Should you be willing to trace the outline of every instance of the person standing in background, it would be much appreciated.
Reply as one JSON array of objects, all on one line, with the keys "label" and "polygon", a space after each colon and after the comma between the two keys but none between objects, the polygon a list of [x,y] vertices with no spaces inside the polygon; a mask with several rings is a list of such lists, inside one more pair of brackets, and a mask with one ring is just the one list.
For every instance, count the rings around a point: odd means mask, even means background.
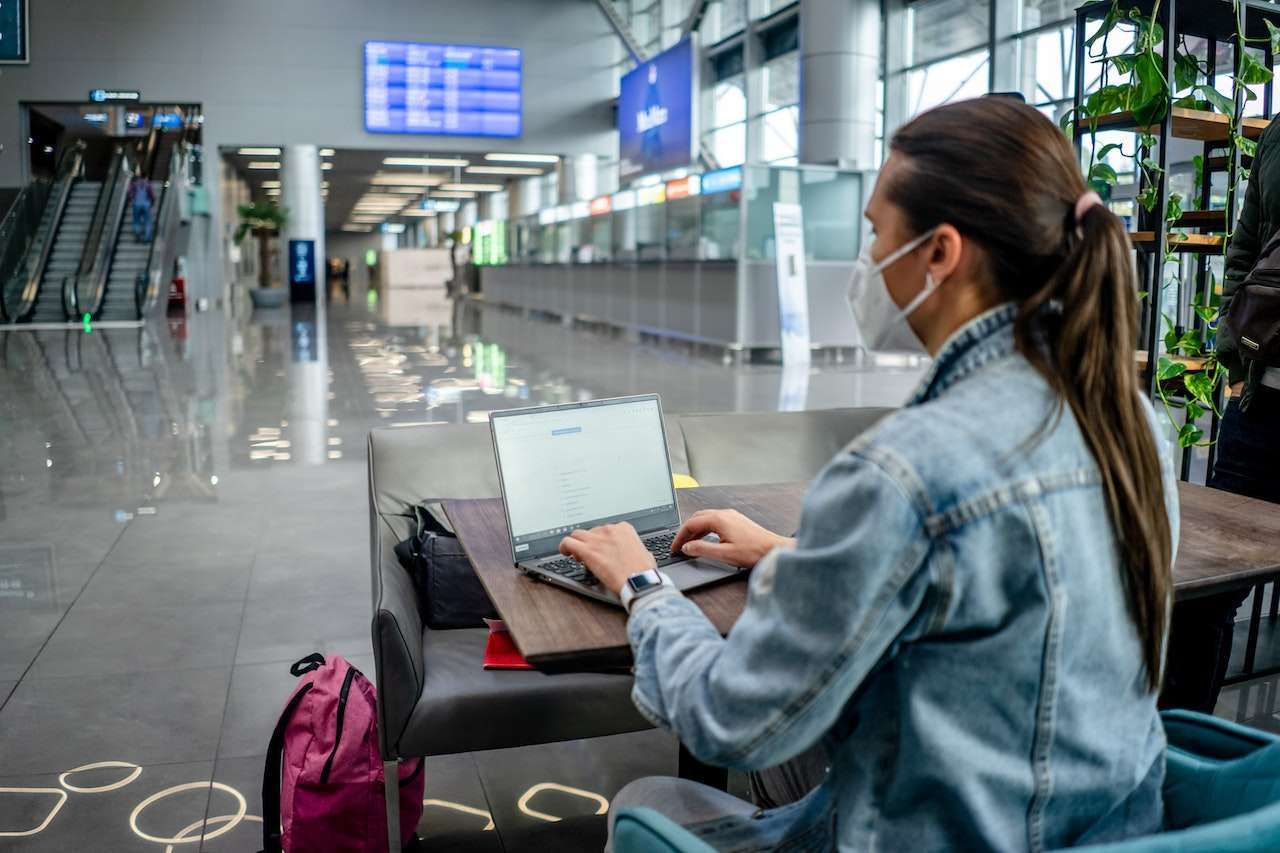
[{"label": "person standing in background", "polygon": [[126,202],[132,206],[132,226],[135,237],[138,242],[149,243],[152,235],[153,213],[155,202],[155,192],[150,181],[143,176],[140,167],[131,180],[128,188]]},{"label": "person standing in background", "polygon": [[[1220,426],[1215,464],[1207,486],[1280,504],[1280,371],[1268,370],[1248,381],[1241,357],[1221,331],[1235,295],[1257,261],[1260,251],[1280,226],[1280,125],[1273,122],[1259,140],[1239,217],[1227,252],[1218,330],[1218,359],[1229,371],[1230,396]],[[1188,600],[1175,605],[1170,638],[1169,667],[1161,702],[1162,707],[1182,707],[1212,713],[1230,660],[1236,615],[1249,590]]]}]

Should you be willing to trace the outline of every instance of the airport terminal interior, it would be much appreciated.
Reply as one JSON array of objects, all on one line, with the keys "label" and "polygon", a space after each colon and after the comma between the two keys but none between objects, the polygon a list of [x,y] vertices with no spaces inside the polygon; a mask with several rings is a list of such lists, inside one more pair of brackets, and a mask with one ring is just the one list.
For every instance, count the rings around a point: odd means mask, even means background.
[{"label": "airport terminal interior", "polygon": [[[1265,745],[1254,774],[1280,792],[1280,465],[1279,344],[1240,390],[1216,354],[1227,334],[1222,288],[1248,219],[1280,90],[1272,82],[1280,6],[1254,0],[674,0],[275,0],[0,0],[0,851],[249,851],[282,841],[290,851],[389,850],[388,813],[401,820],[403,849],[454,851],[605,850],[618,791],[641,777],[680,777],[726,791],[772,827],[787,808],[742,751],[720,762],[686,706],[654,723],[651,631],[646,658],[635,638],[675,612],[677,593],[627,583],[624,608],[587,597],[603,587],[589,571],[554,579],[515,564],[582,526],[636,518],[666,500],[674,527],[698,508],[733,507],[801,540],[832,493],[804,491],[858,435],[935,395],[943,361],[914,334],[876,335],[857,307],[876,237],[864,215],[899,127],[962,101],[1038,110],[1072,148],[1086,188],[1126,231],[1137,284],[1135,338],[1117,345],[1151,411],[1183,508],[1172,572],[1172,636],[1160,709]],[[1034,835],[893,836],[907,816],[884,807],[884,837],[855,835],[852,815],[835,818],[839,849],[1048,849]],[[1280,850],[1280,811],[1240,799],[1180,850]],[[674,828],[614,837],[614,852],[837,848],[835,839],[769,836],[736,846]],[[762,570],[688,592],[721,635],[769,594]],[[918,637],[887,641],[865,679],[904,678],[908,650],[930,646]],[[1036,654],[1089,645],[1051,619],[1018,641]],[[876,687],[849,688],[843,734],[901,709],[854,707]],[[1025,712],[1004,705],[997,728],[1048,727],[1048,699]],[[813,609],[827,626],[864,611],[832,594]],[[928,812],[956,777],[940,773],[911,800]],[[1227,485],[1222,472],[1253,466],[1271,491]],[[702,645],[679,666],[713,696]],[[554,436],[547,444],[503,444],[500,424]],[[992,437],[1018,423],[1017,405],[983,415]],[[1262,423],[1240,443],[1241,392]],[[1250,813],[1253,846],[1222,841]],[[1019,819],[1039,828],[1041,804],[1019,801]],[[979,750],[968,773],[980,781],[996,773]],[[887,521],[870,533],[887,553],[897,532]],[[978,464],[990,440],[949,451]],[[1050,771],[1037,739],[1026,777]],[[926,524],[947,551],[944,508]],[[1005,622],[946,639],[952,645],[1009,627]],[[899,748],[879,729],[880,766]],[[809,688],[826,695],[836,669]]]}]

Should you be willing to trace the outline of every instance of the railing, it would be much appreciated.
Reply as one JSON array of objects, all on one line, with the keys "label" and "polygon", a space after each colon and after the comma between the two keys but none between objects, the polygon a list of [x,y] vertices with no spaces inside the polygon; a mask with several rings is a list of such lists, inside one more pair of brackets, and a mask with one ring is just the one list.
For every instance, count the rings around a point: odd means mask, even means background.
[{"label": "railing", "polygon": [[139,319],[143,319],[154,307],[160,294],[162,272],[166,269],[168,243],[177,213],[181,205],[179,194],[185,191],[185,172],[184,163],[188,146],[185,141],[179,141],[171,150],[169,176],[161,192],[153,235],[145,264],[135,280],[135,297]]},{"label": "railing", "polygon": [[77,313],[96,316],[101,306],[120,229],[125,212],[129,186],[133,173],[133,165],[127,148],[117,148],[107,180],[104,184],[95,209],[78,270],[74,277],[74,286]]},{"label": "railing", "polygon": [[[42,275],[52,247],[59,223],[73,184],[83,165],[84,143],[78,142],[63,153],[57,164],[53,181],[35,180],[21,190],[0,225],[0,317],[9,322],[20,322],[34,309]],[[37,244],[38,229],[49,206],[53,205],[48,229]]]}]

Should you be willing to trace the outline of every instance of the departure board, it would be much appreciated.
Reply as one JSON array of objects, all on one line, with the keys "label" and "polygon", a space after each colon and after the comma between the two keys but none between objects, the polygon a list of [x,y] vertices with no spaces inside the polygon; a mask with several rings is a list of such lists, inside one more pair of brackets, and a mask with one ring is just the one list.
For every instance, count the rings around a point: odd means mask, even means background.
[{"label": "departure board", "polygon": [[28,48],[28,12],[26,0],[0,0],[0,64],[24,64],[29,61]]},{"label": "departure board", "polygon": [[518,48],[373,41],[365,43],[365,130],[375,133],[434,134],[468,136],[516,137],[522,133],[522,54]]}]

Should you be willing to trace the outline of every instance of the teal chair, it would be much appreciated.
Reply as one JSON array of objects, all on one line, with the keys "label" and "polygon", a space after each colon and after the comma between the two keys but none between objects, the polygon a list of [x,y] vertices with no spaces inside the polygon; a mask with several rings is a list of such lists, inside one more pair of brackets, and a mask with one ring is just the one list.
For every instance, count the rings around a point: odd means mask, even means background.
[{"label": "teal chair", "polygon": [[[1075,849],[1096,853],[1269,853],[1280,850],[1280,737],[1203,714],[1186,711],[1168,711],[1162,715],[1168,741],[1167,770],[1164,791],[1167,830],[1159,835]],[[651,809],[638,808],[620,811],[614,825],[615,853],[714,853],[714,849]]]}]

